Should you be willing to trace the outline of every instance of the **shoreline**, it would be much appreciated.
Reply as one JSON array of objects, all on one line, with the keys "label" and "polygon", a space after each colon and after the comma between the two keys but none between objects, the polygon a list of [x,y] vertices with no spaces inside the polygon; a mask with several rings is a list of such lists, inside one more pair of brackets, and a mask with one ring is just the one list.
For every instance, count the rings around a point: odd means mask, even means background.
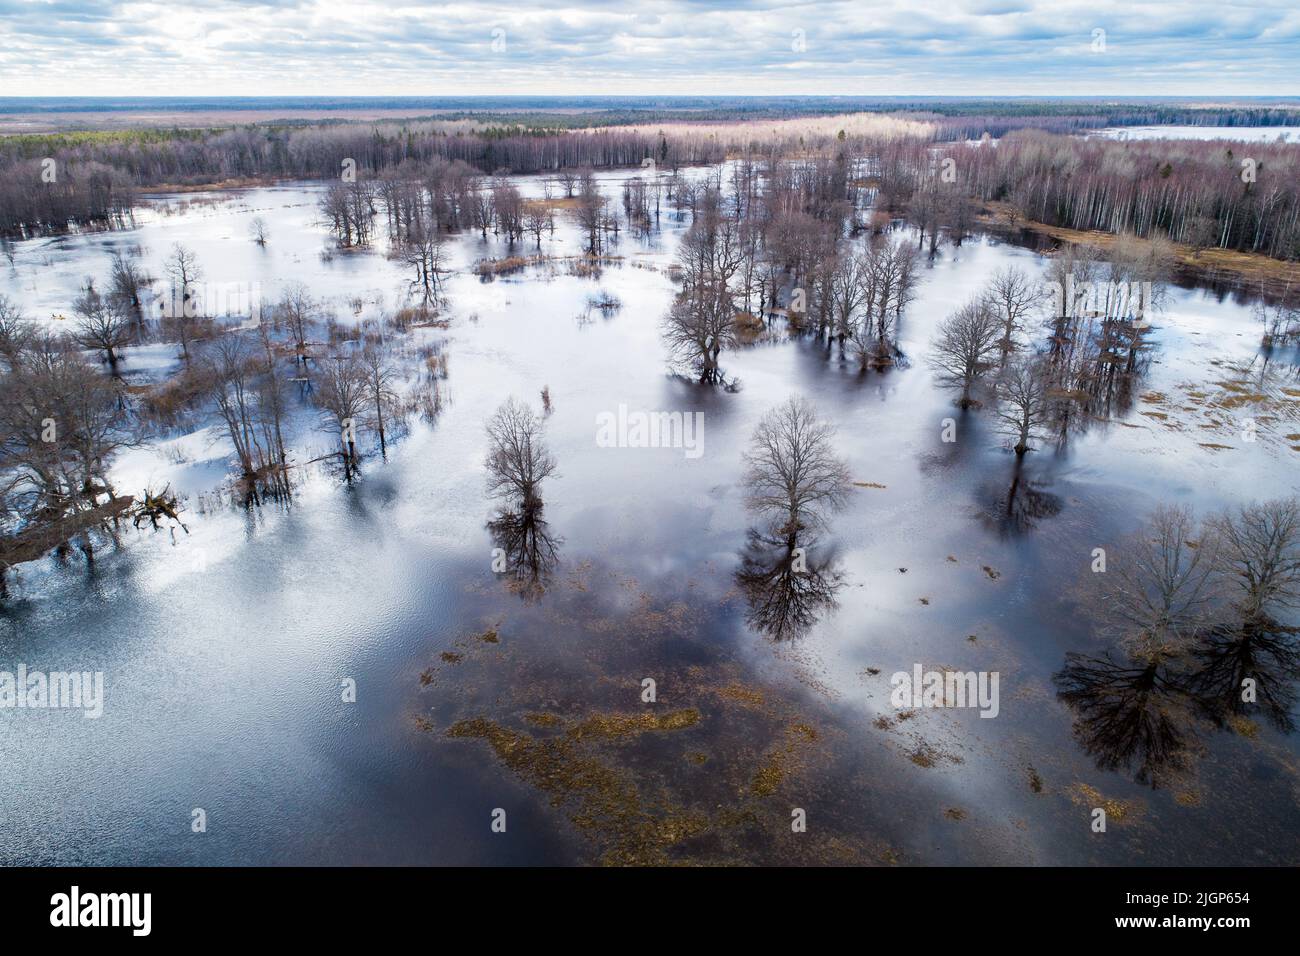
[{"label": "shoreline", "polygon": [[[1267,292],[1280,293],[1291,284],[1300,280],[1300,263],[1277,259],[1257,253],[1249,253],[1226,249],[1197,249],[1189,245],[1171,241],[1178,267],[1195,279],[1209,283],[1230,279],[1238,280],[1244,285],[1257,285]],[[1106,250],[1120,239],[1119,234],[1094,230],[1077,230],[1010,215],[1012,207],[1004,202],[986,202],[977,218],[982,227],[1003,234],[1028,232],[1073,245],[1090,244]],[[1142,243],[1151,241],[1138,237]]]}]

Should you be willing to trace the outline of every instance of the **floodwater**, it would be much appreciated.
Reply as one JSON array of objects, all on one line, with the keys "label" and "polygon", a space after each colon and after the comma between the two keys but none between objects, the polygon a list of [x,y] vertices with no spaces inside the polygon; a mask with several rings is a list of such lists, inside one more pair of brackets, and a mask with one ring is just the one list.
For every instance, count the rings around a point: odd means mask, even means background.
[{"label": "floodwater", "polygon": [[1091,135],[1115,139],[1169,139],[1222,140],[1271,143],[1278,142],[1291,143],[1300,142],[1300,126],[1236,127],[1158,125],[1153,126],[1111,127],[1098,130]]},{"label": "floodwater", "polygon": [[[121,455],[114,477],[128,491],[166,481],[189,497],[188,534],[129,530],[89,568],[79,558],[25,565],[0,616],[0,669],[103,671],[106,704],[99,720],[66,711],[0,711],[0,863],[125,864],[748,862],[908,864],[1283,864],[1300,852],[1296,739],[1262,718],[1224,730],[1186,715],[1186,767],[1154,789],[1077,738],[1052,680],[1071,651],[1100,656],[1110,645],[1076,595],[1097,547],[1113,542],[1163,501],[1210,510],[1296,490],[1298,413],[1294,355],[1274,355],[1264,371],[1249,302],[1206,289],[1175,288],[1154,333],[1154,360],[1130,408],[1029,456],[1021,474],[985,411],[957,412],[923,360],[935,326],[1006,263],[1042,270],[1038,254],[982,236],[940,251],[902,325],[908,367],[863,375],[832,348],[776,331],[724,357],[733,390],[703,388],[669,374],[659,328],[675,288],[664,270],[686,225],[664,208],[659,230],[645,239],[624,232],[599,278],[571,274],[582,242],[564,213],[542,249],[552,260],[485,283],[469,270],[475,259],[509,254],[502,240],[458,237],[445,328],[410,333],[450,357],[437,423],[418,421],[350,486],[326,471],[307,471],[290,506],[200,507],[198,496],[230,471],[229,452],[209,422]],[[405,269],[376,250],[330,256],[310,183],[242,191],[161,196],[130,231],[21,242],[0,286],[38,320],[57,323],[86,275],[105,276],[109,249],[136,247],[155,275],[174,241],[194,247],[210,282],[257,283],[268,301],[285,281],[305,281],[344,324],[399,306],[410,289]],[[793,392],[808,397],[834,424],[857,486],[849,506],[807,547],[813,585],[790,595],[762,571],[771,554],[753,540],[740,486],[741,454],[759,416]],[[510,394],[539,407],[544,385],[555,405],[545,424],[559,472],[545,484],[544,564],[533,581],[494,571],[493,503],[484,494],[485,419]],[[916,666],[999,673],[1000,711],[893,708],[890,675]],[[628,410],[703,412],[702,452],[598,446],[596,417]],[[1271,397],[1253,443],[1213,396],[1239,379]],[[177,363],[170,345],[133,349],[122,369],[129,380],[155,379]],[[295,419],[294,458],[305,462],[332,444],[305,404]],[[583,304],[601,287],[623,303],[608,316]],[[271,228],[265,249],[249,241],[248,222],[260,214]],[[1108,832],[1092,832],[1093,808],[1107,808]],[[195,808],[206,811],[206,832],[192,832]],[[959,440],[940,440],[951,417]]]}]

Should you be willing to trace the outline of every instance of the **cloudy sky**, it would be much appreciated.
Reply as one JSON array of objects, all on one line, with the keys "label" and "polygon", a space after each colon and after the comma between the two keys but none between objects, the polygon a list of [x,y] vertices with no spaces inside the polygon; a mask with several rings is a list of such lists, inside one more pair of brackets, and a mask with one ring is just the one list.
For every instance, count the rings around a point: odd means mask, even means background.
[{"label": "cloudy sky", "polygon": [[281,95],[676,94],[1300,95],[1300,2],[1111,2],[1107,0],[901,0],[706,2],[690,0],[571,0],[410,4],[395,0],[113,2],[109,0],[0,0],[0,95]]}]

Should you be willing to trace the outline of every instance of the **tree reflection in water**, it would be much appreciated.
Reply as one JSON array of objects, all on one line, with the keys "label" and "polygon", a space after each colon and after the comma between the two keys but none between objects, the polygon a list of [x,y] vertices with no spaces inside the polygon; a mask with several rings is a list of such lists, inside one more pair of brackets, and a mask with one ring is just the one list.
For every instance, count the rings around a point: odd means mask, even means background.
[{"label": "tree reflection in water", "polygon": [[1202,733],[1212,728],[1239,729],[1238,719],[1261,715],[1280,732],[1289,734],[1295,731],[1296,680],[1300,678],[1300,629],[1276,625],[1267,628],[1217,627],[1207,632],[1186,657],[1128,657],[1127,662],[1115,660],[1109,653],[1099,658],[1067,653],[1065,666],[1053,678],[1060,699],[1075,711],[1074,733],[1082,748],[1102,770],[1133,769],[1135,781],[1157,788],[1167,783],[1170,774],[1187,769],[1187,759],[1199,746]]},{"label": "tree reflection in water", "polygon": [[[1206,715],[1218,726],[1230,725],[1230,718],[1247,716],[1258,708],[1274,727],[1284,733],[1294,732],[1296,725],[1292,712],[1296,702],[1295,682],[1300,676],[1300,628],[1265,623],[1263,627],[1215,628],[1194,651],[1195,670],[1189,677],[1189,687]],[[1254,701],[1248,700],[1245,691],[1249,685]]]},{"label": "tree reflection in water", "polygon": [[1042,482],[1027,474],[1023,462],[1017,459],[1009,486],[993,483],[984,485],[981,491],[982,514],[986,524],[1004,537],[1022,534],[1032,529],[1043,519],[1054,517],[1062,511],[1063,503],[1059,496],[1045,490]]},{"label": "tree reflection in water", "polygon": [[835,596],[842,585],[843,576],[834,553],[813,557],[817,542],[810,534],[801,543],[799,534],[767,534],[751,527],[736,579],[749,604],[746,623],[777,641],[793,639],[807,632],[823,613],[837,607]]},{"label": "tree reflection in water", "polygon": [[1091,657],[1069,652],[1064,668],[1053,677],[1060,698],[1076,712],[1073,732],[1085,752],[1094,759],[1101,770],[1135,769],[1135,780],[1157,788],[1165,782],[1167,772],[1185,770],[1188,746],[1195,740],[1193,709],[1179,679],[1167,662],[1161,659],[1116,661],[1110,655]]},{"label": "tree reflection in water", "polygon": [[548,532],[548,524],[542,516],[542,508],[538,507],[498,512],[496,517],[487,524],[493,543],[503,553],[494,556],[494,571],[506,574],[511,581],[511,588],[527,600],[534,600],[545,592],[554,568],[558,562],[558,545],[563,542]]}]

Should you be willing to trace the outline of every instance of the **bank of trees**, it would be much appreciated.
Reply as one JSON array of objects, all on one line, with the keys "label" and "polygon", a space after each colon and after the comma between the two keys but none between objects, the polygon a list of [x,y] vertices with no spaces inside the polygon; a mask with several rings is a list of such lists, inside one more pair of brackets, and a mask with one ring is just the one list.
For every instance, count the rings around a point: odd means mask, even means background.
[{"label": "bank of trees", "polygon": [[666,344],[677,362],[692,369],[703,384],[723,381],[719,354],[736,341],[736,304],[733,282],[741,264],[742,253],[734,220],[714,211],[697,217],[682,240],[678,256],[682,279],[682,287],[668,314],[664,329]]},{"label": "bank of trees", "polygon": [[1243,143],[1208,140],[1117,140],[1058,136],[1032,131],[1010,133],[995,146],[954,148],[959,189],[984,199],[1009,202],[1026,218],[1068,228],[1167,238],[1199,248],[1219,248],[1253,252],[1284,259],[1300,259],[1300,149],[1291,144]]},{"label": "bank of trees", "polygon": [[1047,439],[1063,448],[1070,435],[1090,422],[1127,408],[1152,355],[1147,335],[1164,308],[1172,259],[1168,243],[1122,236],[1105,251],[1091,245],[1065,246],[1051,258],[1041,280],[1014,266],[998,270],[971,300],[939,324],[927,358],[939,384],[957,391],[956,403],[962,410],[991,404],[990,416],[1019,458]]},{"label": "bank of trees", "polygon": [[[345,242],[365,244],[370,224],[358,208],[382,206],[395,235],[421,225],[424,203],[412,202],[413,191],[431,195],[433,214],[442,230],[470,227],[483,193],[471,181],[501,172],[559,174],[567,199],[578,194],[579,170],[638,166],[653,160],[661,171],[741,157],[735,185],[745,219],[761,179],[778,195],[802,194],[802,202],[767,211],[778,216],[799,210],[827,220],[826,206],[839,204],[838,218],[850,218],[859,191],[879,196],[878,208],[909,215],[932,254],[943,240],[960,243],[976,219],[974,201],[1007,203],[1019,217],[1072,228],[1165,237],[1197,247],[1251,251],[1290,260],[1300,256],[1300,151],[1292,144],[1180,140],[1115,140],[1045,132],[1052,111],[1041,106],[979,130],[1002,138],[967,144],[959,139],[936,149],[935,139],[990,118],[977,115],[907,125],[906,130],[870,129],[842,139],[819,132],[782,138],[739,124],[719,136],[717,129],[674,123],[669,131],[613,126],[587,130],[471,130],[439,123],[363,124],[297,128],[254,127],[216,131],[139,132],[106,138],[14,137],[0,144],[0,235],[22,235],[80,225],[117,225],[129,220],[134,188],[261,177],[333,180],[327,215]],[[649,221],[652,191],[648,185],[628,189],[625,213],[634,227]],[[507,203],[495,211],[508,235],[521,236],[522,216]],[[1104,120],[1109,113],[1083,113],[1070,118],[1070,126]],[[1243,109],[1228,121],[1276,117]],[[58,178],[50,180],[44,160],[52,161]],[[774,165],[780,157],[801,161]]]},{"label": "bank of trees", "polygon": [[871,145],[863,159],[876,187],[879,206],[914,220],[932,253],[943,240],[959,242],[970,229],[976,212],[970,202],[993,203],[1008,223],[1034,221],[1067,228],[1168,239],[1200,250],[1222,248],[1293,260],[1300,257],[1300,150],[1294,144],[1152,139],[1119,141],[1098,137],[1055,135],[1030,128],[1012,131],[998,142],[956,143],[937,150],[932,142],[904,138]]},{"label": "bank of trees", "polygon": [[[296,178],[340,181],[345,169],[355,173],[355,180],[333,191],[328,217],[356,243],[358,224],[366,235],[366,224],[357,214],[359,194],[372,189],[381,196],[399,232],[409,223],[401,198],[407,184],[419,183],[448,207],[441,223],[469,212],[455,180],[507,171],[520,174],[598,168],[639,166],[644,159],[662,157],[665,165],[717,162],[724,158],[726,145],[704,136],[677,135],[670,141],[657,134],[617,128],[495,135],[458,129],[453,133],[439,123],[377,124],[302,128],[250,127],[217,131],[146,132],[104,138],[20,137],[0,144],[0,235],[25,235],[77,225],[118,225],[129,219],[136,188],[257,178]],[[58,181],[44,183],[42,159],[54,160]]]},{"label": "bank of trees", "polygon": [[0,584],[8,567],[77,541],[88,557],[94,555],[90,533],[120,517],[131,503],[130,497],[118,495],[108,476],[115,453],[134,442],[119,384],[86,360],[77,344],[67,336],[38,330],[4,297],[0,296]]},{"label": "bank of trees", "polygon": [[846,148],[834,155],[799,163],[789,162],[776,155],[745,157],[737,161],[729,177],[716,176],[693,182],[675,176],[668,181],[667,198],[680,215],[690,214],[692,226],[680,247],[676,269],[682,285],[665,324],[665,339],[675,364],[692,372],[703,382],[724,382],[720,356],[742,338],[768,327],[773,318],[783,314],[792,330],[838,343],[842,354],[851,353],[863,369],[891,367],[903,357],[898,345],[899,324],[920,283],[920,256],[914,244],[899,235],[867,229],[861,215],[866,196],[853,175],[853,160]]},{"label": "bank of trees", "polygon": [[0,161],[0,236],[18,236],[48,232],[61,232],[76,226],[118,228],[130,225],[135,197],[134,177],[128,171],[111,163],[93,160],[76,160],[61,155]]}]

